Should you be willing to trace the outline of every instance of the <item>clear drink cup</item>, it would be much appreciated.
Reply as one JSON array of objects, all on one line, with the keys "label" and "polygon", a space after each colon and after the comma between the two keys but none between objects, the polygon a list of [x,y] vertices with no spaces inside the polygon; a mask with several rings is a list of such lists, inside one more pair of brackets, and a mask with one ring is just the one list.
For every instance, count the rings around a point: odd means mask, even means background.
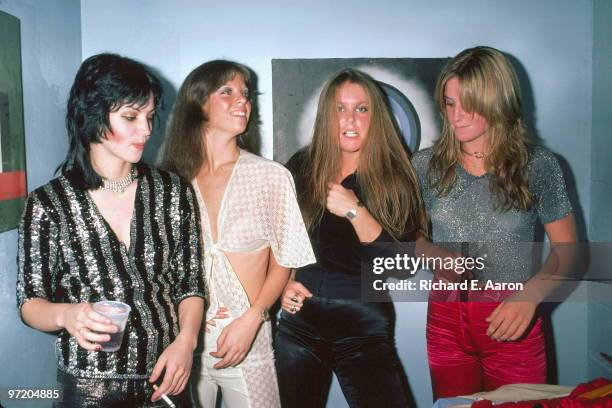
[{"label": "clear drink cup", "polygon": [[111,320],[112,324],[118,327],[118,331],[115,333],[109,333],[111,338],[108,342],[100,343],[101,347],[101,351],[108,352],[115,352],[120,348],[128,317],[131,310],[131,307],[125,303],[113,301],[100,301],[93,304],[93,310]]}]

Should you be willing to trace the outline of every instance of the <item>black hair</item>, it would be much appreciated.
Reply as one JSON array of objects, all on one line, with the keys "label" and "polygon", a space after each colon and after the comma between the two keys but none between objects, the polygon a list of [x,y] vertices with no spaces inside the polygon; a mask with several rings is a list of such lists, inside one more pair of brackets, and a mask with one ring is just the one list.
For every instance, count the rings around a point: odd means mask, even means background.
[{"label": "black hair", "polygon": [[99,143],[107,131],[112,131],[108,115],[126,105],[142,106],[146,104],[152,94],[155,109],[161,104],[162,92],[161,83],[147,67],[137,61],[115,54],[103,53],[89,57],[81,64],[71,88],[67,104],[66,124],[69,141],[69,149],[65,159],[58,168],[64,174],[70,173],[70,177],[81,189],[95,189],[101,186],[102,180],[92,167],[90,156],[90,144]]}]

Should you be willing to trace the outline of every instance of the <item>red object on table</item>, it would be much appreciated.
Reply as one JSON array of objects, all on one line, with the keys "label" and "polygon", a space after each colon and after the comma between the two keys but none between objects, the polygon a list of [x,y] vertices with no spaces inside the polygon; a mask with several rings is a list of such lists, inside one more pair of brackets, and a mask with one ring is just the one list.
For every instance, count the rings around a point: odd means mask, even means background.
[{"label": "red object on table", "polygon": [[494,405],[492,401],[488,400],[484,400],[476,401],[472,404],[472,408],[558,408],[608,408],[612,407],[612,395],[609,395],[593,399],[592,400],[581,396],[590,391],[612,384],[611,380],[604,378],[598,378],[587,383],[583,383],[577,386],[568,396],[559,398],[549,399],[512,402],[503,403]]}]

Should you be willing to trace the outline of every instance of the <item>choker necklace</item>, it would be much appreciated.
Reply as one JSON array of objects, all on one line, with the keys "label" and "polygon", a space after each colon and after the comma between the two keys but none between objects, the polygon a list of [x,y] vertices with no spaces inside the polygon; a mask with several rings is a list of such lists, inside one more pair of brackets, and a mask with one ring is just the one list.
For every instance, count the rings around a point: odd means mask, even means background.
[{"label": "choker necklace", "polygon": [[109,180],[102,177],[102,184],[101,189],[117,193],[123,193],[127,188],[134,180],[136,177],[136,171],[133,167],[130,171],[125,177],[115,180]]},{"label": "choker necklace", "polygon": [[477,152],[472,153],[465,151],[462,148],[461,150],[462,152],[477,159],[484,159],[486,156],[487,155],[483,152],[475,151]]}]

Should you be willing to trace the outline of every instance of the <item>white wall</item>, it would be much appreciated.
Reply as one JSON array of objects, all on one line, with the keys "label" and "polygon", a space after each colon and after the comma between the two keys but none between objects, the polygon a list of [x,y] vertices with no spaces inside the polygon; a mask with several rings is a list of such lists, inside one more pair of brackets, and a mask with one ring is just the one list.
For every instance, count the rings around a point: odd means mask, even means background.
[{"label": "white wall", "polygon": [[[157,69],[175,90],[189,71],[202,62],[216,58],[227,58],[248,64],[259,76],[264,156],[272,157],[272,129],[271,58],[378,57],[447,57],[469,46],[485,44],[500,48],[515,57],[529,82],[526,102],[534,108],[535,125],[542,142],[566,159],[573,173],[579,199],[576,204],[582,218],[589,220],[592,107],[592,54],[593,6],[589,0],[556,0],[497,2],[482,0],[447,1],[385,0],[300,1],[276,0],[261,2],[238,0],[232,2],[208,1],[82,0],[80,6],[78,0],[0,0],[0,9],[21,18],[25,124],[29,190],[47,181],[66,150],[63,118],[66,95],[80,60],[102,51],[114,51],[140,60]],[[0,339],[0,366],[12,368],[0,373],[0,385],[51,385],[55,365],[51,349],[51,337],[26,328],[16,317],[14,295],[16,232],[0,234],[0,322],[16,334]],[[566,303],[553,314],[560,383],[574,384],[586,379],[586,305],[578,303]],[[429,406],[431,401],[424,340],[425,304],[398,304],[397,343],[419,406]],[[343,398],[335,387],[328,406],[343,407]]]},{"label": "white wall", "polygon": [[[514,56],[528,79],[527,104],[534,107],[533,116],[538,135],[548,147],[566,159],[573,173],[578,191],[578,213],[588,221],[590,202],[592,35],[592,2],[583,0],[499,1],[476,0],[423,2],[414,0],[293,1],[275,0],[261,2],[238,0],[231,2],[209,1],[157,1],[81,0],[83,58],[105,50],[115,51],[140,60],[157,69],[176,89],[189,71],[204,61],[216,58],[232,59],[250,66],[259,77],[263,140],[261,153],[272,158],[272,113],[271,58],[415,57],[444,57],[454,55],[464,48],[480,44],[494,46]],[[560,383],[573,384],[586,379],[586,305],[567,303],[557,309],[553,317]],[[424,305],[398,304],[398,346],[403,357],[419,406],[428,406],[431,400],[424,344]],[[329,406],[343,406],[342,399],[335,388]]]},{"label": "white wall", "polygon": [[[20,19],[21,33],[21,54],[26,148],[27,186],[29,191],[48,181],[67,150],[67,139],[64,124],[66,98],[75,73],[81,61],[80,4],[78,0],[0,0],[0,10]],[[17,237],[16,229],[0,234],[0,324],[2,328],[0,339],[0,387],[53,387],[55,383],[56,362],[53,347],[54,336],[38,332],[25,326],[18,317],[15,298]],[[49,402],[33,403],[27,406],[49,406]],[[7,407],[13,406],[3,399],[2,404]]]}]

